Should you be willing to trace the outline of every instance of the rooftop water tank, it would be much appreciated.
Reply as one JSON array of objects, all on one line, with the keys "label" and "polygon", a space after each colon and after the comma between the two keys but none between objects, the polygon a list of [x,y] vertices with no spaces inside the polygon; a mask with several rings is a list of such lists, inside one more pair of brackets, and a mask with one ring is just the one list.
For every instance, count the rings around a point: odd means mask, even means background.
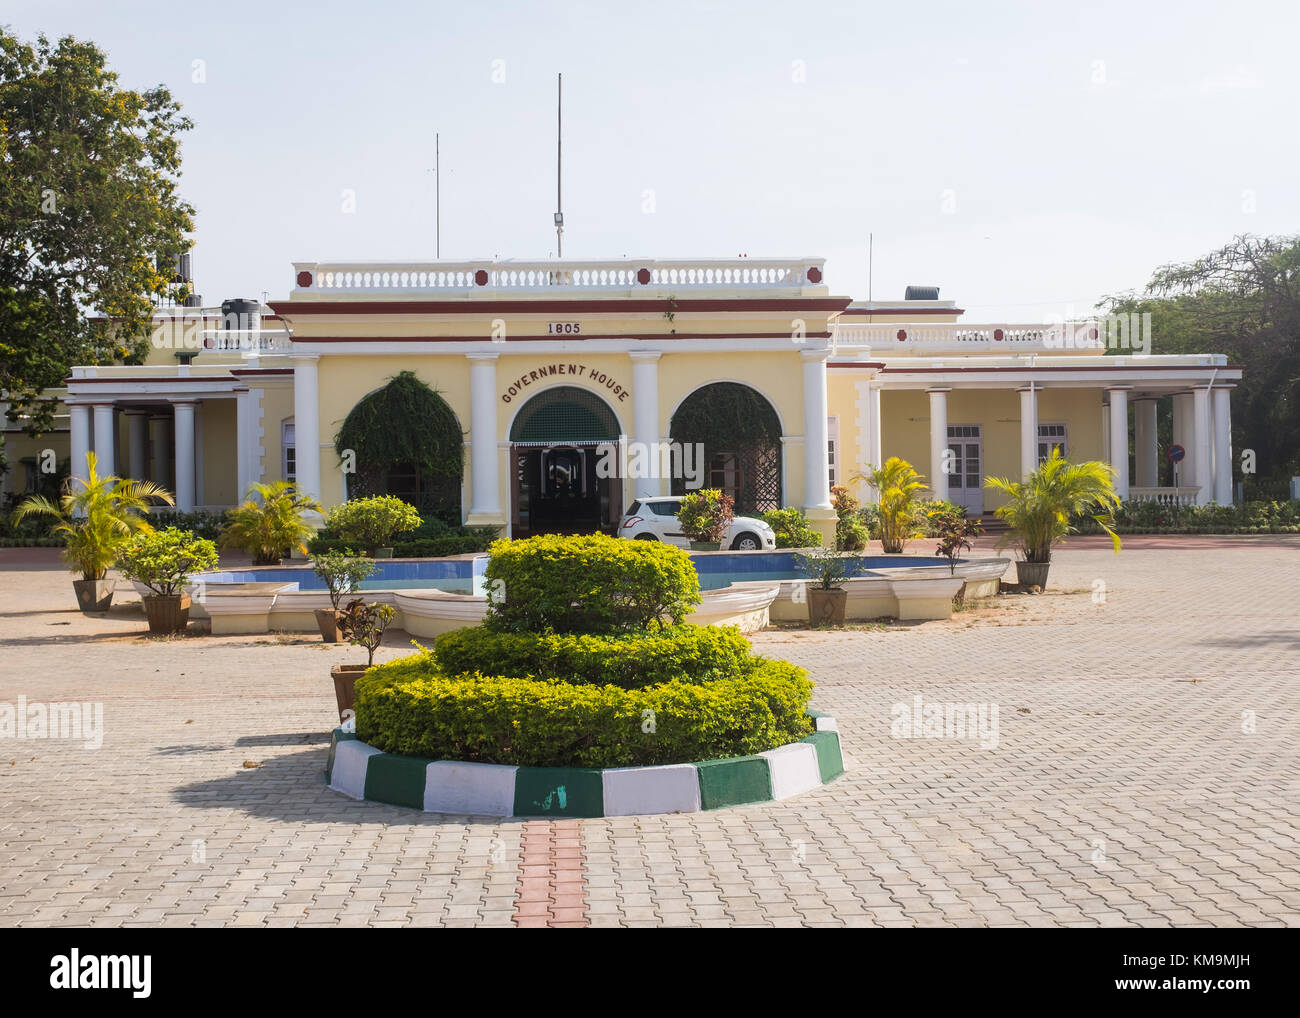
[{"label": "rooftop water tank", "polygon": [[910,301],[916,300],[935,301],[939,300],[939,287],[935,286],[930,286],[908,285],[905,291],[905,300]]}]

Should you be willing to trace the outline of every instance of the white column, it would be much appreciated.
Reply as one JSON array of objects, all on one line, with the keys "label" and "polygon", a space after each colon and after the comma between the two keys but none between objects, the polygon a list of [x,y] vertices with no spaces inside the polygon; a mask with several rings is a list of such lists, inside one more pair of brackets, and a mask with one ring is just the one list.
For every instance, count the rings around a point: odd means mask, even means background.
[{"label": "white column", "polygon": [[84,481],[87,476],[87,462],[86,458],[91,446],[91,406],[84,404],[68,404],[70,419],[70,476]]},{"label": "white column", "polygon": [[1021,422],[1020,432],[1021,474],[1023,480],[1037,468],[1038,422],[1037,387],[1031,386],[1019,389]]},{"label": "white column", "polygon": [[829,486],[827,369],[828,349],[802,351],[803,367],[805,481],[804,488],[804,509],[831,510]]},{"label": "white column", "polygon": [[1130,494],[1127,395],[1127,387],[1109,388],[1110,400],[1110,462],[1115,471],[1114,488],[1121,499],[1128,499]]},{"label": "white column", "polygon": [[113,404],[94,404],[94,441],[97,464],[97,472],[101,477],[116,474],[115,452],[116,442],[116,421]]},{"label": "white column", "polygon": [[237,479],[236,502],[241,502],[245,496],[252,481],[251,472],[251,409],[249,392],[245,389],[236,391],[236,433],[237,455]]},{"label": "white column", "polygon": [[947,421],[947,397],[948,389],[930,389],[929,393],[930,415],[930,487],[936,500],[947,500],[949,496],[949,476],[945,468],[945,456],[948,450]]},{"label": "white column", "polygon": [[[299,492],[318,501],[321,497],[321,467],[317,357],[305,357],[296,360],[294,367],[294,413],[296,456],[296,481]],[[400,426],[398,421],[393,426]]]},{"label": "white column", "polygon": [[147,478],[148,466],[147,459],[148,429],[148,417],[146,411],[126,411],[128,430],[128,476],[134,480],[142,480]]},{"label": "white column", "polygon": [[152,452],[149,474],[151,480],[168,490],[172,488],[171,452],[169,436],[171,431],[171,419],[162,415],[149,417],[149,428]]},{"label": "white column", "polygon": [[472,525],[504,524],[500,501],[497,413],[497,392],[496,369],[498,353],[468,353],[470,364],[471,408],[470,434],[471,468],[471,503],[466,522]]},{"label": "white column", "polygon": [[1233,505],[1233,472],[1232,468],[1230,388],[1221,387],[1214,390],[1213,403],[1214,431],[1214,500],[1221,505]]},{"label": "white column", "polygon": [[881,388],[875,384],[871,384],[868,390],[868,413],[871,426],[871,432],[870,441],[868,446],[870,463],[874,466],[879,467],[883,465],[882,396]]},{"label": "white column", "polygon": [[1214,498],[1214,482],[1212,467],[1213,429],[1212,431],[1210,392],[1209,388],[1202,386],[1193,390],[1193,408],[1194,430],[1193,446],[1189,451],[1189,456],[1195,460],[1196,483],[1199,489],[1196,498],[1196,505],[1206,505]]},{"label": "white column", "polygon": [[175,456],[175,494],[176,507],[179,511],[190,512],[194,511],[196,470],[195,459],[195,402],[173,402],[175,428],[174,446]]},{"label": "white column", "polygon": [[1149,396],[1134,400],[1134,430],[1136,486],[1146,488],[1158,487],[1158,458],[1157,399]]},{"label": "white column", "polygon": [[1180,393],[1173,397],[1173,440],[1175,444],[1182,446],[1186,454],[1181,462],[1174,464],[1175,480],[1175,487],[1195,487],[1197,483],[1195,471],[1195,430],[1193,397],[1191,393]]},{"label": "white column", "polygon": [[632,498],[641,494],[667,494],[670,478],[661,475],[661,458],[655,454],[660,440],[659,417],[659,373],[658,364],[661,354],[657,351],[636,351],[629,353],[633,364],[634,440],[641,448],[642,463],[653,464],[653,477],[631,479],[635,490],[624,492]]}]

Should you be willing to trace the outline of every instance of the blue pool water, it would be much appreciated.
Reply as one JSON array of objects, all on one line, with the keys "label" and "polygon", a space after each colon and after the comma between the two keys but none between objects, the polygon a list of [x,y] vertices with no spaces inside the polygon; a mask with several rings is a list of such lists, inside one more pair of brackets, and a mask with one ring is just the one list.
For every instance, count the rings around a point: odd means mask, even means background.
[{"label": "blue pool water", "polygon": [[[444,560],[385,560],[377,562],[377,572],[361,584],[361,590],[390,589],[435,589],[456,593],[482,593],[482,580],[488,557],[483,555],[470,559]],[[721,589],[733,582],[757,580],[778,580],[803,578],[793,551],[713,553],[691,556],[703,590]],[[321,591],[327,588],[307,565],[229,570],[204,574],[202,578],[209,583],[260,582],[297,583],[299,591]],[[850,575],[865,575],[880,569],[933,564],[946,564],[944,559],[935,558],[932,563],[921,557],[900,561],[898,557],[864,556],[856,560]]]}]

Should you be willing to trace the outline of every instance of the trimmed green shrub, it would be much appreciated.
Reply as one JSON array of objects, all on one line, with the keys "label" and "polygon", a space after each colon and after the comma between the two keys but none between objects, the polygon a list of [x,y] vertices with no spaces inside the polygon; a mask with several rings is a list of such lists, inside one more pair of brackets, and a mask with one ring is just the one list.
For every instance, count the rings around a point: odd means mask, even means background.
[{"label": "trimmed green shrub", "polygon": [[736,627],[686,626],[653,634],[616,636],[495,632],[480,626],[458,630],[438,637],[433,655],[442,674],[454,676],[476,673],[586,684],[610,684],[631,690],[673,681],[700,683],[751,675],[763,660],[752,653],[750,646]]},{"label": "trimmed green shrub", "polygon": [[[485,534],[473,533],[457,534],[432,539],[393,543],[394,558],[433,558],[487,551],[495,538],[495,528],[467,528],[472,530],[485,530]],[[317,536],[308,545],[312,555],[356,549],[356,542],[336,537]]]},{"label": "trimmed green shrub", "polygon": [[428,758],[527,766],[619,767],[682,763],[758,753],[802,738],[812,732],[812,722],[805,714],[813,686],[803,670],[783,661],[762,661],[750,676],[701,684],[678,682],[638,689],[476,675],[452,678],[439,675],[431,654],[418,654],[371,669],[356,685],[357,738],[385,752]]},{"label": "trimmed green shrub", "polygon": [[[1202,506],[1165,504],[1153,501],[1127,501],[1116,511],[1114,530],[1122,534],[1165,533],[1205,534],[1294,533],[1300,526],[1300,500],[1244,502],[1229,506],[1211,504]],[[1086,515],[1072,521],[1080,534],[1097,534],[1102,532],[1100,526]]]},{"label": "trimmed green shrub", "polygon": [[202,510],[187,512],[170,509],[155,510],[151,515],[151,522],[155,529],[175,528],[191,532],[201,538],[217,541],[224,524],[225,513]]},{"label": "trimmed green shrub", "polygon": [[666,624],[680,625],[700,599],[698,575],[687,553],[662,542],[624,540],[597,534],[581,536],[548,535],[521,540],[494,541],[485,575],[489,591],[500,590],[504,596],[492,596],[489,600],[487,627],[505,632],[607,633],[663,628]]},{"label": "trimmed green shrub", "polygon": [[218,563],[218,551],[214,542],[178,528],[172,527],[148,533],[137,533],[118,555],[117,567],[125,578],[144,584],[156,595],[174,595],[183,593],[189,578],[195,574],[214,569]]},{"label": "trimmed green shrub", "polygon": [[761,518],[771,526],[775,534],[777,549],[819,547],[822,541],[821,534],[811,526],[811,522],[799,508],[788,507],[762,513]]},{"label": "trimmed green shrub", "polygon": [[368,550],[387,546],[393,535],[420,527],[424,523],[416,508],[396,496],[378,495],[351,499],[330,509],[327,519],[329,529],[343,539]]}]

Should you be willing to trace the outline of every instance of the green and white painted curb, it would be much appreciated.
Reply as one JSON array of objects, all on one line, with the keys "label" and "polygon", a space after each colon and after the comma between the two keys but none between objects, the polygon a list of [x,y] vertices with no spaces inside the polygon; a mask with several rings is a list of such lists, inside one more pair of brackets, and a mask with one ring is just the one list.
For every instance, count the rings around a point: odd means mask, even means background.
[{"label": "green and white painted curb", "polygon": [[325,775],[329,788],[354,798],[446,814],[506,817],[558,816],[573,817],[605,817],[694,812],[789,798],[833,781],[844,769],[835,718],[809,710],[817,731],[803,740],[755,755],[695,763],[606,769],[522,767],[425,759],[384,753],[339,728],[334,730]]}]

